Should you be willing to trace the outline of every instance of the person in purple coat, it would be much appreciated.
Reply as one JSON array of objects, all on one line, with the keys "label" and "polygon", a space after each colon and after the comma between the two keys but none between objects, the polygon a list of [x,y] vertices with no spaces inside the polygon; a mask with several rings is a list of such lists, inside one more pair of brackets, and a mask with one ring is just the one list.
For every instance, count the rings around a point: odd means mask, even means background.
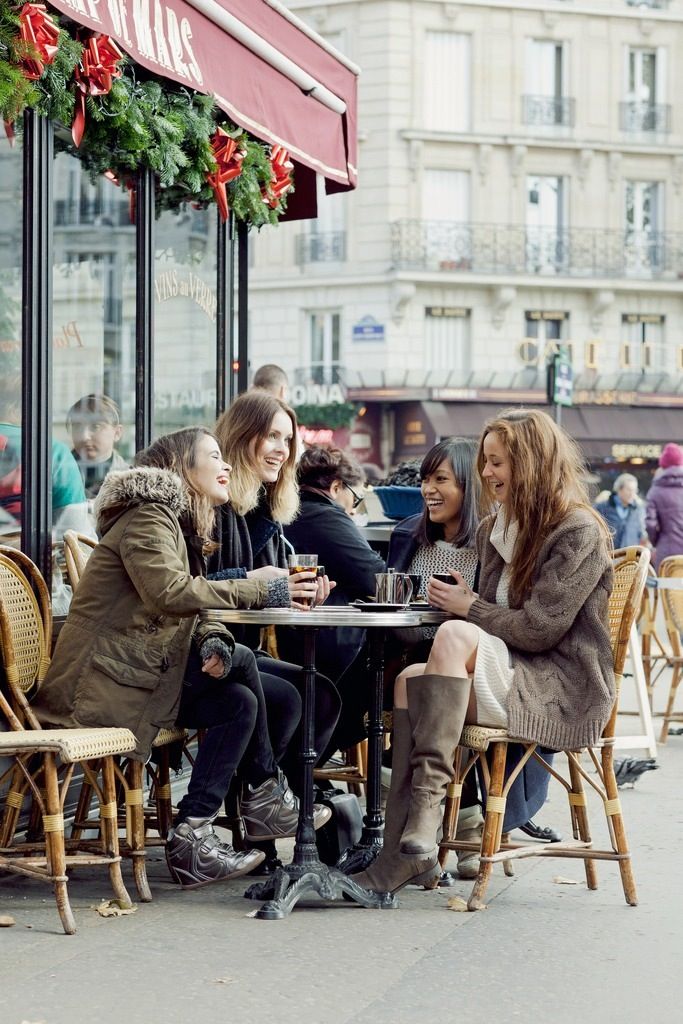
[{"label": "person in purple coat", "polygon": [[660,470],[656,476],[648,492],[646,502],[645,522],[649,540],[656,549],[654,559],[656,569],[664,558],[674,555],[683,555],[683,450],[677,443],[667,443],[664,448],[659,459]]}]

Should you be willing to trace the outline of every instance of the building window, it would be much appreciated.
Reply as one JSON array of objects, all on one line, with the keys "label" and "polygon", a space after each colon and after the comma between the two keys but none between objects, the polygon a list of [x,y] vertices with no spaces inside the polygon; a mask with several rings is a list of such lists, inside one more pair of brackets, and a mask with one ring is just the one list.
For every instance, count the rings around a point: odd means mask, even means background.
[{"label": "building window", "polygon": [[644,181],[627,181],[625,191],[625,247],[624,251],[626,272],[641,275],[645,272],[652,272],[661,266],[663,254],[663,242],[660,232],[660,226],[663,221],[662,199],[663,189],[661,183]]},{"label": "building window", "polygon": [[470,100],[471,60],[471,37],[464,33],[427,31],[425,36],[424,55],[424,90],[423,121],[425,129],[448,132],[469,132],[471,123]]},{"label": "building window", "polygon": [[446,270],[470,270],[472,252],[470,214],[470,174],[465,171],[425,169],[423,173],[422,190],[422,211],[423,233],[422,243],[425,259],[425,266]]},{"label": "building window", "polygon": [[568,340],[569,314],[561,311],[546,311],[533,310],[525,312],[525,334],[519,350],[522,361],[525,365],[540,367],[544,366],[548,358],[556,352],[558,345],[562,345],[568,349],[569,358],[573,361],[573,348],[572,341]]},{"label": "building window", "polygon": [[525,71],[525,90],[522,113],[523,123],[537,127],[571,126],[573,122],[573,101],[567,96],[567,69],[568,65],[566,44],[548,40],[527,39]]},{"label": "building window", "polygon": [[627,52],[625,71],[625,101],[621,105],[621,129],[626,132],[668,132],[670,128],[670,107],[666,102],[666,50],[662,48],[655,49],[629,48]]},{"label": "building window", "polygon": [[309,314],[310,383],[327,384],[338,383],[340,376],[340,355],[341,313],[334,311],[317,311]]},{"label": "building window", "polygon": [[449,382],[452,386],[464,385],[471,370],[470,310],[457,307],[442,307],[426,307],[425,312],[424,353],[425,365],[434,370],[448,369],[452,372]]},{"label": "building window", "polygon": [[528,176],[526,182],[527,192],[526,215],[526,270],[531,273],[556,274],[565,271],[568,263],[569,249],[566,227],[567,223],[566,199],[567,193],[565,179],[560,177],[542,176]]},{"label": "building window", "polygon": [[621,368],[633,372],[662,371],[666,370],[666,356],[664,340],[665,317],[658,315],[623,314],[622,321]]}]

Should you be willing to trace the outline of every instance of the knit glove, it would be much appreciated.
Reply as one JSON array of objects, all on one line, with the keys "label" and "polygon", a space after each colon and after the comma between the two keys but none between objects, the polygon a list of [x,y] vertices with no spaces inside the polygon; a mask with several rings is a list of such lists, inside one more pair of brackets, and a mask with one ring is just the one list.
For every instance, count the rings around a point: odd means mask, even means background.
[{"label": "knit glove", "polygon": [[224,680],[228,675],[232,666],[232,650],[224,640],[216,636],[206,638],[199,648],[200,657],[203,663],[213,655],[215,655],[223,662],[224,670],[219,679]]},{"label": "knit glove", "polygon": [[290,607],[291,601],[288,584],[288,577],[279,577],[267,582],[268,590],[266,599],[264,603],[264,607]]}]

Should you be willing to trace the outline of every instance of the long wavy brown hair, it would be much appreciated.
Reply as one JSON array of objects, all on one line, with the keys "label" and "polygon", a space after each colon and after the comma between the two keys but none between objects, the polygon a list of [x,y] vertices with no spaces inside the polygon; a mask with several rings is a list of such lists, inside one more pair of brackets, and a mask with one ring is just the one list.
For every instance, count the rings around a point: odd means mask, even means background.
[{"label": "long wavy brown hair", "polygon": [[517,521],[519,532],[511,564],[510,597],[520,602],[529,590],[538,555],[549,534],[573,511],[584,510],[595,519],[607,550],[611,545],[610,534],[602,517],[592,508],[584,481],[587,471],[580,449],[569,435],[541,410],[509,409],[485,423],[477,454],[477,468],[482,481],[482,498],[489,503],[491,499],[491,491],[482,475],[485,464],[483,441],[490,432],[496,432],[507,453],[511,468],[510,498],[505,507],[507,524]]},{"label": "long wavy brown hair", "polygon": [[[258,505],[261,494],[265,491],[272,517],[278,522],[288,525],[295,517],[299,508],[299,494],[296,476],[297,419],[293,409],[284,402],[262,389],[256,389],[240,395],[216,422],[215,433],[224,457],[232,467],[230,482],[230,503],[238,514],[244,515]],[[263,483],[256,472],[252,454],[253,443],[256,439],[256,448],[268,436],[274,417],[279,412],[285,412],[292,424],[292,440],[288,457],[283,464],[275,483]]]},{"label": "long wavy brown hair", "polygon": [[191,480],[191,470],[195,467],[197,445],[205,435],[211,437],[218,443],[218,439],[205,427],[187,427],[159,437],[145,449],[137,453],[134,461],[136,466],[148,466],[171,470],[180,477],[187,498],[189,515],[195,529],[210,551],[214,546],[211,539],[215,529],[215,506],[210,498],[196,490]]}]

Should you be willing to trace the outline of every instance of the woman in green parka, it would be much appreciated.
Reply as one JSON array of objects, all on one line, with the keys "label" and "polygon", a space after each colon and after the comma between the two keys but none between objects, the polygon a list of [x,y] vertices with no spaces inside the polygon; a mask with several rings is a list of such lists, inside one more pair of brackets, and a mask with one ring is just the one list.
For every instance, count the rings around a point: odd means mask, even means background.
[{"label": "woman in green parka", "polygon": [[257,850],[238,851],[219,841],[212,825],[238,763],[248,784],[242,807],[248,837],[294,835],[299,805],[274,760],[267,727],[263,695],[253,653],[235,642],[227,629],[218,623],[196,621],[201,608],[297,606],[302,598],[324,599],[323,582],[301,576],[268,581],[245,579],[210,582],[205,577],[205,552],[210,549],[215,507],[227,501],[230,466],[224,462],[216,438],[203,428],[186,428],[160,438],[137,456],[135,468],[108,474],[94,505],[100,541],[90,558],[58,640],[54,657],[33,708],[48,726],[126,726],[138,738],[134,756],[146,760],[158,730],[176,724],[207,729],[197,755],[186,794],[182,799],[165,851],[173,878],[188,889],[244,874],[260,864],[264,854]]}]

